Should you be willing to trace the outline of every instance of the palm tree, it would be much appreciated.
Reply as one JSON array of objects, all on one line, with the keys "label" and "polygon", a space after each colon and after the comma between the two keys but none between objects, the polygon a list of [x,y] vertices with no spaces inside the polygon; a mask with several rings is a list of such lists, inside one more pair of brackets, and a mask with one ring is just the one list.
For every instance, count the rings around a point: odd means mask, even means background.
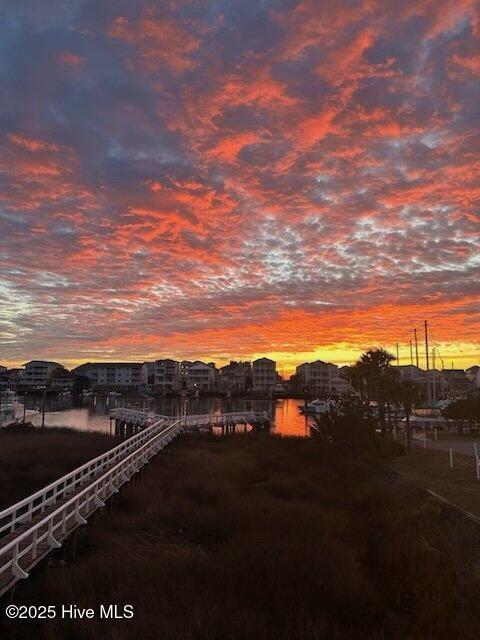
[{"label": "palm tree", "polygon": [[369,404],[372,397],[378,402],[379,421],[382,434],[385,435],[385,405],[388,395],[388,390],[396,374],[392,368],[390,363],[396,358],[386,350],[379,348],[367,350],[360,358],[354,366],[354,377],[351,384],[360,384],[359,392],[364,394],[364,400],[368,405],[368,410],[370,413]]}]

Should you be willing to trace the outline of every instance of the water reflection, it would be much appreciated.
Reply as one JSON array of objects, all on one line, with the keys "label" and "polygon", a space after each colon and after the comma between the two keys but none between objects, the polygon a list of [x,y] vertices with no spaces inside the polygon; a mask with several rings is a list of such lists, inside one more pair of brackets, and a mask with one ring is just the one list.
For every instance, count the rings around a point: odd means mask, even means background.
[{"label": "water reflection", "polygon": [[[185,413],[192,414],[215,413],[253,410],[258,411],[268,410],[273,418],[272,432],[284,435],[303,436],[309,435],[308,419],[299,411],[304,401],[292,399],[280,399],[275,401],[207,397],[181,399],[176,397],[170,398],[139,400],[135,401],[121,398],[111,398],[100,396],[94,396],[79,399],[76,407],[71,397],[47,397],[45,426],[66,426],[84,430],[97,430],[108,432],[110,427],[108,415],[111,408],[118,407],[129,407],[166,415],[179,416]],[[41,399],[27,398],[27,409],[41,409]]]}]

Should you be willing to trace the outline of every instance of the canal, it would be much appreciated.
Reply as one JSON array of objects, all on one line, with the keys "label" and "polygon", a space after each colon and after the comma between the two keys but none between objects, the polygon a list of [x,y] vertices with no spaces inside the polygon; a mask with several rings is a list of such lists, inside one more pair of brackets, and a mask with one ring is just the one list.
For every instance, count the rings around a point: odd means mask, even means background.
[{"label": "canal", "polygon": [[[304,401],[295,399],[279,399],[274,401],[208,397],[182,399],[178,398],[163,398],[159,400],[134,401],[121,398],[110,398],[102,396],[80,398],[74,407],[71,397],[59,397],[47,398],[45,421],[47,427],[70,427],[82,430],[109,431],[109,410],[118,407],[128,407],[166,415],[178,416],[182,410],[181,403],[185,403],[185,409],[188,414],[222,413],[251,410],[260,411],[268,410],[272,418],[272,433],[303,437],[309,435],[309,421],[300,411]],[[27,408],[41,410],[41,399],[27,398]],[[39,415],[32,421],[37,425],[41,419]]]}]

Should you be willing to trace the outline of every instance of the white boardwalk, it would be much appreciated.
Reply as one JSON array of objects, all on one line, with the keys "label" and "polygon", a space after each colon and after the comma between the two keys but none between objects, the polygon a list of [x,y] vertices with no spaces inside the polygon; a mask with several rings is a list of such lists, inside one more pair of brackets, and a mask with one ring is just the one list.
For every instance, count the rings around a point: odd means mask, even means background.
[{"label": "white boardwalk", "polygon": [[225,414],[208,414],[175,418],[125,409],[116,409],[111,411],[111,419],[116,421],[119,433],[124,428],[123,433],[137,432],[112,449],[81,466],[33,494],[0,512],[0,596],[11,588],[18,580],[27,578],[29,570],[54,549],[60,547],[63,542],[98,509],[104,507],[107,500],[124,485],[161,450],[181,432],[205,426],[240,424],[260,424],[269,421],[268,412],[241,412]]}]

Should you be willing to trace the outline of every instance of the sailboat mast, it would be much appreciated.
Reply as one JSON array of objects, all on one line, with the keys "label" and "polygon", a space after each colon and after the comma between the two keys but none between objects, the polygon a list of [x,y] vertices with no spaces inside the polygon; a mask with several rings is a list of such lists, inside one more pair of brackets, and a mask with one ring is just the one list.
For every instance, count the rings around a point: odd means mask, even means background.
[{"label": "sailboat mast", "polygon": [[435,347],[433,347],[432,352],[432,359],[433,369],[432,374],[433,372],[432,386],[433,404],[435,407],[436,403],[436,375],[435,354]]},{"label": "sailboat mast", "polygon": [[410,356],[411,374],[411,378],[413,381],[414,376],[413,373],[413,349],[412,340],[409,341],[410,352]]},{"label": "sailboat mast", "polygon": [[417,330],[415,327],[414,332],[415,349],[416,355],[416,367],[419,368],[419,358],[418,345]]},{"label": "sailboat mast", "polygon": [[425,345],[426,367],[426,384],[427,388],[426,390],[427,402],[427,406],[430,406],[430,387],[429,364],[429,356],[428,333],[428,321],[426,320],[424,321],[425,341]]}]

